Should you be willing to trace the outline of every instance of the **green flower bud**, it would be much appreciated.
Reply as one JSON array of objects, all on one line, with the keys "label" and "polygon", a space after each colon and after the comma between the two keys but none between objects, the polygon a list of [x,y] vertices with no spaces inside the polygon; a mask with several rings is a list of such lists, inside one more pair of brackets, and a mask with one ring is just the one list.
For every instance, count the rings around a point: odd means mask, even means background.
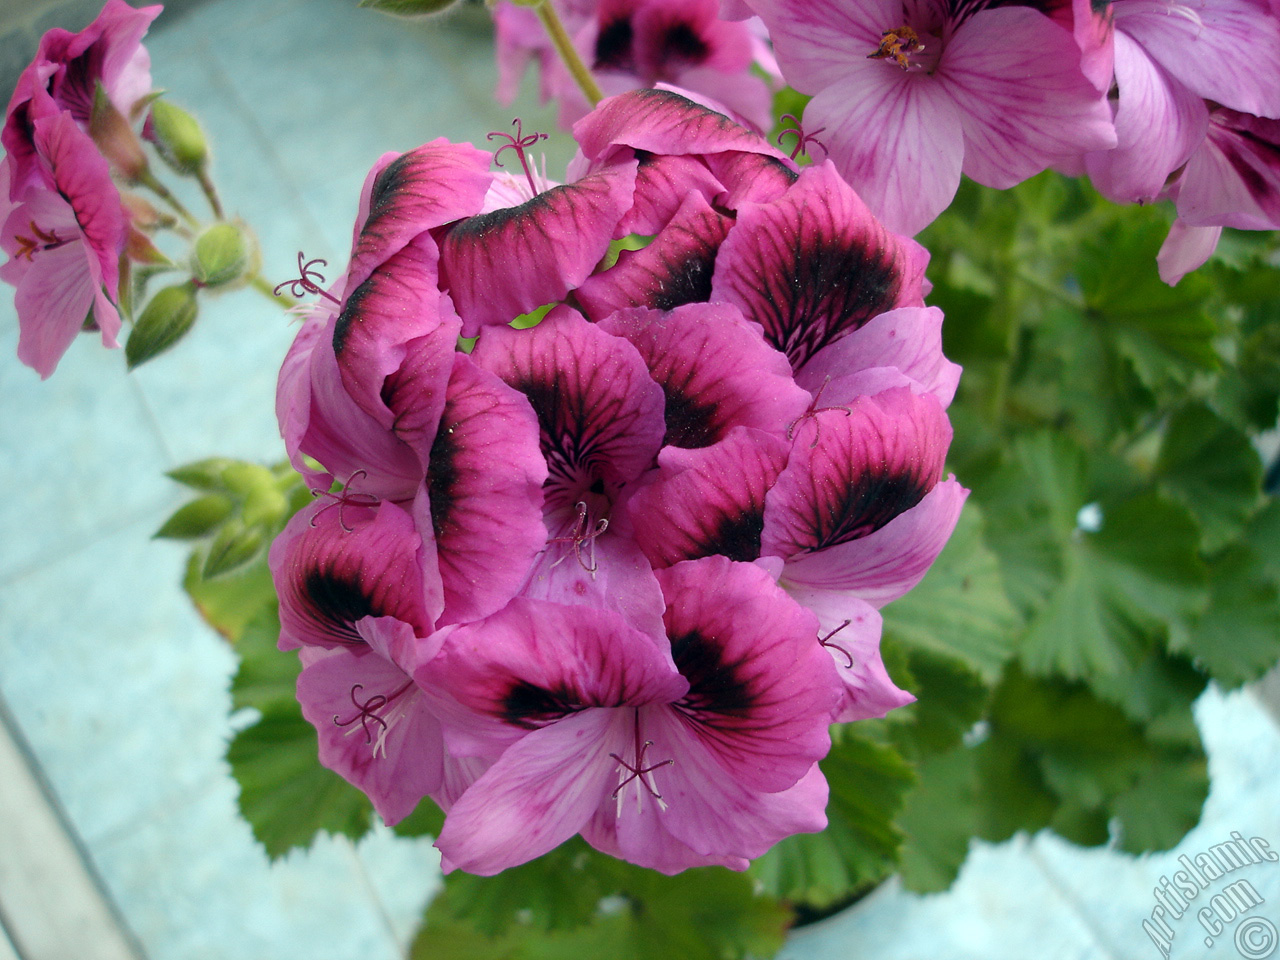
[{"label": "green flower bud", "polygon": [[193,489],[205,491],[225,491],[229,489],[223,477],[225,471],[228,467],[237,462],[225,457],[211,457],[175,468],[166,472],[166,476]]},{"label": "green flower bud", "polygon": [[208,159],[208,147],[203,131],[195,118],[184,110],[164,100],[158,100],[151,105],[151,122],[145,134],[153,143],[162,159],[176,171],[184,175],[194,175],[204,167]]},{"label": "green flower bud", "polygon": [[374,9],[390,15],[402,17],[412,17],[429,15],[443,12],[454,4],[457,0],[360,0],[358,7]]},{"label": "green flower bud", "polygon": [[159,290],[142,311],[125,346],[126,362],[131,370],[173,346],[190,330],[197,316],[196,285],[193,280]]},{"label": "green flower bud", "polygon": [[246,278],[257,270],[257,248],[246,226],[239,221],[216,223],[204,230],[196,240],[192,251],[191,266],[196,282],[201,286],[211,288],[224,286]]},{"label": "green flower bud", "polygon": [[264,496],[268,491],[277,492],[276,478],[270,469],[261,465],[244,461],[230,461],[223,467],[221,478],[225,489],[237,496],[246,499],[255,496]]},{"label": "green flower bud", "polygon": [[208,535],[231,514],[233,503],[228,497],[217,494],[208,494],[186,504],[174,513],[153,536],[162,539],[195,539]]},{"label": "green flower bud", "polygon": [[237,519],[232,519],[223,525],[211,544],[202,569],[202,578],[207,580],[229,573],[253,560],[266,542],[264,532],[260,527],[249,527]]}]

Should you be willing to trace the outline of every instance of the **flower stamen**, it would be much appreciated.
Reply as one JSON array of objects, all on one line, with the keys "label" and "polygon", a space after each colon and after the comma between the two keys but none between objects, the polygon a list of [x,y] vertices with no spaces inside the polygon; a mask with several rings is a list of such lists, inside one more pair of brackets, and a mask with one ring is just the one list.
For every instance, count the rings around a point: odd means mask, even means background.
[{"label": "flower stamen", "polygon": [[922,52],[925,48],[914,28],[905,25],[882,33],[880,43],[877,49],[868,55],[867,59],[892,59],[904,70],[910,70],[912,66],[907,54]]},{"label": "flower stamen", "polygon": [[846,669],[852,669],[855,663],[853,656],[846,648],[830,640],[839,632],[850,625],[851,620],[845,619],[840,625],[823,637],[818,638],[821,646],[833,649],[844,655],[847,659]]},{"label": "flower stamen", "polygon": [[325,277],[317,270],[311,269],[317,264],[327,266],[327,261],[320,258],[311,259],[304,263],[304,252],[298,251],[298,259],[299,277],[284,282],[276,286],[272,292],[278,297],[282,288],[288,288],[291,296],[300,297],[306,293],[317,294],[324,297],[340,307],[341,300],[329,293],[317,284],[326,282]]},{"label": "flower stamen", "polygon": [[501,168],[502,164],[499,158],[505,149],[512,149],[516,152],[534,197],[539,194],[525,150],[541,140],[549,138],[547,133],[534,133],[527,135],[522,135],[522,123],[520,118],[514,118],[513,123],[516,127],[516,136],[503,132],[497,131],[488,133],[488,139],[504,138],[509,142],[499,147],[494,154],[494,162]]},{"label": "flower stamen", "polygon": [[[818,404],[822,394],[832,378],[829,374],[816,392],[807,410],[789,424],[786,433],[787,440],[792,442],[795,429],[803,420],[815,417],[817,413],[829,410],[843,410],[847,416],[852,416],[852,409],[847,406],[838,405],[829,407],[819,408]],[[809,448],[815,448],[819,440],[820,420],[815,430],[815,436]]]},{"label": "flower stamen", "polygon": [[[571,532],[568,536],[549,538],[548,543],[566,542],[572,543],[575,558],[584,571],[591,575],[593,580],[598,569],[598,565],[595,554],[595,540],[607,530],[609,522],[607,518],[601,518],[595,522],[594,529],[588,530],[588,508],[584,500],[576,503],[577,517]],[[588,546],[588,560],[583,559],[582,546],[585,542]],[[563,561],[562,557],[552,565],[553,568]]]},{"label": "flower stamen", "polygon": [[779,133],[776,140],[779,146],[783,146],[783,138],[789,134],[796,136],[796,141],[789,158],[794,160],[800,155],[808,155],[807,145],[812,143],[822,148],[825,156],[829,155],[829,151],[821,141],[817,139],[817,135],[825,131],[825,127],[818,128],[810,133],[805,132],[799,119],[790,114],[784,114],[779,120],[790,120],[796,126],[786,128]]},{"label": "flower stamen", "polygon": [[[362,703],[356,697],[356,691],[363,689],[363,684],[356,683],[351,689],[350,696],[357,713],[345,720],[340,719],[340,715],[336,714],[332,718],[335,725],[341,727],[349,726],[359,721],[366,736],[366,744],[374,746],[373,752],[376,757],[380,751],[385,758],[385,740],[390,728],[398,716],[388,720],[378,712],[383,711],[413,685],[411,680],[389,695],[375,694]],[[369,726],[371,720],[379,726],[376,742],[372,731]]]},{"label": "flower stamen", "polygon": [[28,223],[33,237],[21,236],[16,237],[19,247],[14,255],[15,259],[26,258],[30,263],[35,253],[55,249],[71,242],[71,238],[59,238],[55,233],[45,232],[33,220]]},{"label": "flower stamen", "polygon": [[[648,766],[644,766],[644,753],[655,743],[650,740],[640,741],[638,707],[635,712],[634,739],[635,764],[629,763],[616,753],[610,753],[610,758],[616,760],[621,768],[619,772],[620,780],[611,797],[617,801],[619,816],[621,812],[622,800],[621,793],[625,787],[633,781],[638,781],[659,804],[665,810],[666,805],[654,782],[653,772],[665,766],[674,764],[674,757]],[[641,800],[642,794],[637,793],[637,801]]]},{"label": "flower stamen", "polygon": [[342,491],[335,493],[325,490],[311,489],[312,497],[327,497],[333,501],[320,509],[310,518],[310,526],[315,529],[318,519],[328,510],[337,505],[339,523],[344,532],[349,534],[355,531],[346,525],[341,508],[350,504],[363,507],[376,506],[380,501],[376,495],[353,492],[351,488],[357,478],[367,478],[367,472],[362,469],[354,472],[349,478]]}]

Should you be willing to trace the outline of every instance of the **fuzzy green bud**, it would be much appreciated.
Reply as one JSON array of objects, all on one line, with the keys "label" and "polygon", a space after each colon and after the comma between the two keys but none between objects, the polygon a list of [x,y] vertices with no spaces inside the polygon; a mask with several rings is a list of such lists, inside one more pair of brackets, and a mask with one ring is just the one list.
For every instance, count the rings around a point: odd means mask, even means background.
[{"label": "fuzzy green bud", "polygon": [[155,294],[142,311],[125,346],[126,361],[130,370],[151,359],[176,344],[192,328],[198,312],[195,281],[189,281],[162,289]]},{"label": "fuzzy green bud", "polygon": [[197,120],[186,111],[164,100],[157,100],[151,106],[151,122],[145,134],[153,143],[162,159],[176,171],[184,175],[195,175],[207,164],[209,154],[206,138]]},{"label": "fuzzy green bud", "polygon": [[266,538],[262,528],[246,526],[241,520],[233,518],[223,525],[210,545],[202,570],[203,579],[210,579],[229,573],[253,560],[264,545]]},{"label": "fuzzy green bud", "polygon": [[425,16],[442,12],[455,4],[456,0],[360,0],[358,7],[373,9],[386,14],[401,17],[412,17]]},{"label": "fuzzy green bud", "polygon": [[239,222],[219,222],[205,229],[197,238],[192,250],[191,267],[195,280],[199,286],[211,288],[224,286],[246,278],[256,271],[257,252],[256,245],[246,226]]}]

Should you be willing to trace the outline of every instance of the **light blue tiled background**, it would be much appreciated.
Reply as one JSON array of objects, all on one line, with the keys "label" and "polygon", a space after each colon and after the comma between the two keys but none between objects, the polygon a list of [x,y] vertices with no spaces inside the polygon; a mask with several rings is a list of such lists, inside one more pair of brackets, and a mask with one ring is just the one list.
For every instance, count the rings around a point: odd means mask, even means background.
[{"label": "light blue tiled background", "polygon": [[[126,377],[122,357],[82,337],[45,384],[14,359],[18,330],[10,301],[0,299],[0,531],[0,688],[110,891],[151,959],[379,960],[402,956],[423,903],[439,883],[435,855],[427,841],[405,841],[381,829],[357,845],[328,838],[271,866],[236,813],[234,785],[224,762],[233,653],[197,619],[178,587],[184,550],[148,538],[183,497],[162,471],[212,453],[269,461],[281,457],[272,406],[275,372],[294,333],[289,318],[248,290],[225,295],[205,309],[195,332],[170,355]],[[443,25],[396,22],[355,8],[354,0],[212,0],[157,27],[149,39],[155,83],[200,116],[216,148],[215,173],[227,207],[248,219],[260,234],[266,276],[285,280],[299,248],[341,270],[364,174],[378,155],[438,137],[479,142],[520,113],[528,129],[551,129],[551,113],[525,101],[508,110],[492,103],[492,49],[483,14],[473,10]],[[1142,859],[1076,849],[1043,836],[975,850],[950,894],[918,898],[888,885],[851,912],[795,934],[784,955],[791,960],[946,958],[1156,958],[1140,924],[1153,905],[1151,890],[1176,853]],[[1236,830],[1280,842],[1280,735],[1251,695],[1208,693],[1197,712],[1210,754],[1213,789],[1203,822],[1179,850],[1195,854]],[[1227,940],[1208,948],[1189,917],[1177,924],[1173,958],[1237,957]],[[1267,900],[1256,912],[1280,923],[1280,864],[1259,864],[1245,874]],[[548,167],[567,159],[562,144]]]}]

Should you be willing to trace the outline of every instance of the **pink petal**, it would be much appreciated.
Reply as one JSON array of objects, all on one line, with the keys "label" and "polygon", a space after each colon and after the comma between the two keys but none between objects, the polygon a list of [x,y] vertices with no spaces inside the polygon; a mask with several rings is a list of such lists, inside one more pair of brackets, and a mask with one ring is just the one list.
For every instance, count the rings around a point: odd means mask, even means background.
[{"label": "pink petal", "polygon": [[788,441],[741,427],[701,456],[696,465],[670,476],[665,476],[638,491],[628,503],[629,516],[639,544],[654,567],[666,567],[684,560],[720,555],[741,561],[754,560],[760,553],[766,494],[787,462]]},{"label": "pink petal", "polygon": [[957,521],[968,492],[951,478],[939,483],[913,508],[901,514],[874,533],[821,551],[794,557],[787,561],[781,583],[794,596],[807,605],[818,606],[810,591],[846,591],[878,608],[904,595],[918,583],[946,544]]},{"label": "pink petal", "polygon": [[1003,190],[1050,166],[1056,159],[1113,147],[1117,143],[1109,108],[1103,96],[1080,71],[1080,52],[1072,35],[1039,12],[1022,6],[981,10],[959,26],[946,45],[937,68],[937,79],[955,103],[964,133],[963,173],[980,183]]},{"label": "pink petal", "polygon": [[1280,121],[1255,117],[1221,108],[1211,113],[1208,136],[1192,156],[1178,182],[1176,202],[1179,217],[1190,226],[1228,226],[1240,229],[1275,229],[1280,227]]},{"label": "pink petal", "polygon": [[927,255],[917,244],[888,232],[839,176],[830,162],[807,168],[792,189],[772,205],[745,204],[717,256],[711,298],[730,302],[763,327],[766,341],[787,355],[795,369],[801,368],[817,351],[854,331],[876,315],[894,307],[922,305],[922,287]]},{"label": "pink petal", "polygon": [[1209,227],[1190,226],[1180,218],[1175,220],[1157,256],[1157,263],[1160,279],[1173,287],[1188,273],[1202,266],[1215,250],[1223,228],[1219,226]]},{"label": "pink petal", "polygon": [[399,667],[369,650],[336,649],[306,665],[298,678],[297,693],[304,717],[318,730],[320,762],[366,793],[385,822],[392,825],[410,814],[423,797],[440,789],[443,774],[444,747],[440,726],[411,680]]},{"label": "pink petal", "polygon": [[[716,556],[681,563],[656,572],[669,607],[664,618],[676,667],[689,683],[689,692],[674,704],[685,736],[700,741],[720,768],[672,771],[681,778],[722,777],[753,790],[772,792],[792,786],[829,750],[828,722],[841,693],[832,658],[816,642],[817,620],[794,601],[759,567]],[[658,751],[674,749],[675,739],[668,742],[647,731]]]},{"label": "pink petal", "polygon": [[[823,390],[826,381],[879,367],[896,369],[918,386],[918,392],[932,393],[945,406],[951,404],[962,369],[942,355],[942,311],[935,307],[904,307],[889,311],[871,319],[857,330],[819,351],[796,375],[796,383],[815,394],[822,389],[825,403],[831,406],[846,402],[833,393]],[[880,391],[864,390],[867,394]]]},{"label": "pink petal", "polygon": [[537,420],[525,397],[479,367],[465,354],[446,354],[454,359],[440,426],[427,461],[427,488],[445,603],[444,624],[482,618],[496,611],[518,591],[536,554],[545,546],[546,532],[542,522],[542,486],[548,471],[539,448]]},{"label": "pink petal", "polygon": [[[620,220],[631,206],[635,175],[635,163],[614,164],[573,183],[551,188],[520,206],[479,214],[455,224],[441,241],[441,279],[464,322],[463,335],[472,337],[486,324],[504,325],[519,316],[561,298],[589,276],[608,249]],[[505,282],[493,283],[501,275]]]},{"label": "pink petal", "polygon": [[[94,304],[94,285],[87,266],[83,243],[73,242],[64,246],[37,254],[25,272],[15,295],[15,305],[19,318],[20,333],[17,353],[19,361],[36,370],[45,380],[53,373],[60,359],[83,328],[86,318]],[[113,337],[109,345],[116,346]]]}]

